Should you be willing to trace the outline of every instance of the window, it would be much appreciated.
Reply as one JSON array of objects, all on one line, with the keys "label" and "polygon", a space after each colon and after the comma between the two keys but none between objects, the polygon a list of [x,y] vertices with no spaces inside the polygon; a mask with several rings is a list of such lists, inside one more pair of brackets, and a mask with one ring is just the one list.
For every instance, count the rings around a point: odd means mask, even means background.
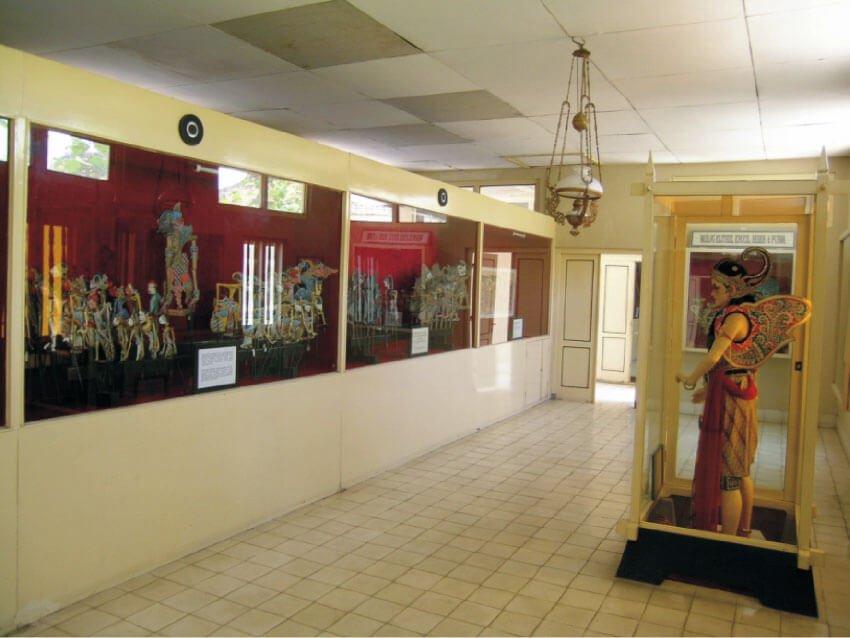
[{"label": "window", "polygon": [[219,203],[256,208],[261,206],[261,174],[221,166],[218,170],[218,179]]},{"label": "window", "polygon": [[303,214],[305,209],[305,184],[300,182],[270,176],[267,179],[267,208],[271,210],[290,213]]},{"label": "window", "polygon": [[440,213],[436,213],[404,205],[399,205],[399,217],[398,221],[402,223],[447,223],[447,216]]},{"label": "window", "polygon": [[520,184],[516,185],[498,185],[488,186],[482,185],[479,190],[480,194],[508,203],[523,207],[531,210],[535,209],[536,188],[534,184]]},{"label": "window", "polygon": [[47,169],[54,171],[99,180],[109,180],[109,173],[110,149],[109,145],[100,143],[84,138],[57,131],[50,130],[47,134]]},{"label": "window", "polygon": [[393,205],[382,201],[354,194],[352,194],[350,201],[351,210],[350,215],[351,221],[385,222],[389,223],[393,222],[394,216],[394,209]]}]

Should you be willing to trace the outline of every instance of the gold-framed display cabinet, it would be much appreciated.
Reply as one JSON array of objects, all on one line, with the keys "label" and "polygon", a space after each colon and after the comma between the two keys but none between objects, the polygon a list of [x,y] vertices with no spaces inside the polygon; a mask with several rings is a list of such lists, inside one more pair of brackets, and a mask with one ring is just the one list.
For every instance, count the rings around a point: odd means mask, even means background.
[{"label": "gold-framed display cabinet", "polygon": [[[668,577],[751,594],[770,607],[816,616],[818,610],[811,568],[822,560],[822,553],[812,545],[813,480],[820,397],[826,299],[826,246],[833,194],[846,185],[832,180],[824,153],[816,175],[744,180],[658,181],[650,158],[642,188],[646,218],[642,284],[646,329],[640,333],[638,391],[630,514],[619,525],[627,540],[618,576],[658,584]],[[748,245],[765,247],[772,256],[772,266],[765,282],[769,294],[791,294],[809,298],[814,309],[809,322],[795,329],[795,340],[772,356],[757,372],[759,443],[750,474],[755,486],[752,531],[749,537],[694,528],[692,490],[702,408],[675,378],[678,372],[690,373],[706,352],[706,333],[715,313],[708,302],[711,266],[723,257],[738,258]]]}]

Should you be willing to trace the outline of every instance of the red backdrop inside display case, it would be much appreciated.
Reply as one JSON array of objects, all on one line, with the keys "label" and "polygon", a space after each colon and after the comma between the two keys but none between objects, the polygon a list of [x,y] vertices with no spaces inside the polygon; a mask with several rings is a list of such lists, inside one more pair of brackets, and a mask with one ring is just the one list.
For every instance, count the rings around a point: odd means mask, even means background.
[{"label": "red backdrop inside display case", "polygon": [[[219,203],[218,179],[213,166],[200,167],[196,160],[162,154],[106,141],[110,148],[108,180],[96,180],[47,169],[47,128],[33,126],[29,180],[28,237],[28,266],[32,278],[42,278],[45,271],[52,283],[41,284],[53,288],[57,264],[64,264],[63,283],[82,275],[87,281],[97,274],[106,275],[115,287],[131,284],[140,292],[142,308],[148,307],[147,283],[156,282],[159,294],[164,292],[166,237],[158,231],[159,215],[179,203],[184,223],[192,226],[198,248],[197,285],[200,295],[191,325],[183,317],[170,317],[180,345],[217,338],[209,327],[219,284],[234,284],[233,274],[243,272],[246,245],[261,253],[265,247],[274,247],[277,264],[276,274],[311,258],[339,270],[342,193],[308,184],[303,215]],[[298,367],[297,376],[333,370],[336,366],[339,276],[336,272],[325,279],[321,294],[326,325],[310,343]],[[239,376],[238,384],[275,380],[252,362],[252,373]],[[148,396],[122,397],[118,404],[161,398],[161,390]],[[32,328],[42,340],[49,338],[48,321],[42,317],[41,325]],[[192,388],[171,384],[166,395],[184,394]]]},{"label": "red backdrop inside display case", "polygon": [[[5,426],[6,380],[5,352],[6,348],[7,322],[6,297],[7,287],[7,261],[4,257],[0,262],[0,363],[0,403],[0,426]],[[7,255],[8,237],[8,188],[9,176],[8,159],[0,162],[0,245],[4,250],[4,255]],[[4,137],[0,135],[0,145],[6,146],[5,158],[9,157],[9,145],[8,136]],[[11,122],[9,122],[9,128],[11,128]]]}]

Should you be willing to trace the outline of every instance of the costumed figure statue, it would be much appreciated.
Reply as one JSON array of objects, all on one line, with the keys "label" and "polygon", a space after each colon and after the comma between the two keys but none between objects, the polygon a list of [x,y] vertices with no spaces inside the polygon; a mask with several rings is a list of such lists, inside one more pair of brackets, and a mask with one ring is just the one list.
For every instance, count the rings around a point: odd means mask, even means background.
[{"label": "costumed figure statue", "polygon": [[107,275],[97,274],[92,277],[89,286],[90,290],[86,304],[86,345],[93,350],[95,361],[112,361],[114,357],[114,344],[112,338],[111,305],[107,302],[106,291],[109,287],[109,281]]},{"label": "costumed figure statue", "polygon": [[147,349],[152,359],[156,359],[160,353],[161,345],[157,320],[155,316],[142,311],[138,313],[138,317],[142,336],[146,344]]},{"label": "costumed figure statue", "polygon": [[[683,383],[686,390],[694,390],[698,380],[707,374],[707,383],[694,392],[693,402],[705,402],[701,419],[693,487],[693,528],[716,531],[719,522],[722,533],[748,537],[751,531],[754,488],[750,473],[758,442],[756,370],[777,350],[793,339],[789,332],[810,318],[811,306],[807,299],[788,295],[776,295],[757,300],[757,287],[768,275],[771,263],[769,254],[763,248],[746,248],[738,261],[725,258],[713,266],[711,273],[711,294],[716,313],[709,331],[707,354],[690,374],[678,373],[675,381]],[[758,257],[762,263],[755,273],[747,272],[743,262],[750,257]]]},{"label": "costumed figure statue", "polygon": [[185,225],[179,202],[173,208],[163,211],[158,220],[158,232],[166,236],[165,261],[165,269],[166,277],[162,305],[166,309],[171,309],[171,304],[175,306],[173,314],[184,315],[192,313],[200,297],[197,279],[197,271],[198,253],[197,238],[193,233],[192,225]]}]

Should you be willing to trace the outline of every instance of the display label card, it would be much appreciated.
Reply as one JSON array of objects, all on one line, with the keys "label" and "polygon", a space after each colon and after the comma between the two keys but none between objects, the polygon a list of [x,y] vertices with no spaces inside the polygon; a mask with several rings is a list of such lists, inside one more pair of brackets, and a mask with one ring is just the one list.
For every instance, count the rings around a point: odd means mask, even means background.
[{"label": "display label card", "polygon": [[751,246],[761,246],[769,248],[784,248],[791,249],[795,247],[795,231],[742,231],[738,230],[730,231],[712,231],[694,231],[691,246],[696,247],[738,247],[743,248]]},{"label": "display label card", "polygon": [[429,338],[429,331],[428,327],[419,327],[411,329],[411,355],[424,354],[428,352]]},{"label": "display label card", "polygon": [[523,334],[523,318],[514,318],[512,325],[512,338],[517,339],[522,338]]},{"label": "display label card", "polygon": [[198,349],[196,365],[197,374],[196,379],[196,387],[198,391],[225,386],[233,386],[236,382],[237,352],[236,346],[204,348]]}]

